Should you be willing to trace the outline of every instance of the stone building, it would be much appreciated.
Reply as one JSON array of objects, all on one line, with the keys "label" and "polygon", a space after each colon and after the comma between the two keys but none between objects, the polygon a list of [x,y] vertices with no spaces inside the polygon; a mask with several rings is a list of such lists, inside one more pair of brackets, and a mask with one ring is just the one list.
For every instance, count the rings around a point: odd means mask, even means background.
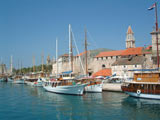
[{"label": "stone building", "polygon": [[[152,54],[153,56],[152,57],[154,65],[157,64],[157,43],[158,45],[158,51],[160,56],[160,40],[159,42],[160,36],[160,28],[158,32],[155,31],[151,32],[152,40]],[[158,39],[158,44],[157,42]]]},{"label": "stone building", "polygon": [[[53,63],[52,68],[52,74],[55,75],[61,73],[65,71],[69,71],[69,55],[68,54],[64,54],[64,55],[59,56],[58,61],[56,61]],[[58,62],[58,65],[57,63]],[[57,67],[58,67],[58,68],[57,69]],[[57,74],[57,72],[58,72],[58,73]]]},{"label": "stone building", "polygon": [[[146,49],[142,47],[139,47],[135,48],[129,48],[124,50],[108,52],[103,52],[103,55],[101,52],[100,54],[96,56],[97,63],[99,67],[99,71],[101,66],[101,69],[105,66],[112,69],[112,73],[116,73],[119,76],[124,76],[124,72],[133,69],[145,69],[145,68],[149,69],[153,67],[153,65],[151,57],[151,52],[146,50]],[[131,76],[134,74],[132,73],[128,74],[127,72],[127,74]]]},{"label": "stone building", "polygon": [[[107,68],[111,68],[112,70],[112,74],[115,73],[116,73],[116,75],[120,77],[124,77],[125,75],[129,77],[133,77],[133,71],[129,71],[135,69],[150,69],[154,68],[152,58],[152,47],[150,46],[146,48],[142,47],[136,47],[135,44],[135,40],[133,32],[130,26],[129,25],[126,37],[126,49],[122,50],[113,51],[109,52],[103,52],[96,56],[95,59],[97,60],[98,68],[100,71],[100,67],[106,66]],[[96,69],[95,71],[97,71]]]},{"label": "stone building", "polygon": [[[83,52],[75,56],[73,56],[73,73],[79,75],[85,74],[85,52]],[[88,71],[89,75],[93,74],[95,72],[94,69],[96,64],[93,63],[95,63],[94,61],[94,57],[98,54],[103,51],[108,51],[108,49],[98,49],[96,50],[89,50],[88,52],[87,63],[88,67]],[[64,54],[64,55],[59,56],[58,61],[58,73],[61,73],[66,71],[70,71],[71,69],[69,61],[69,56],[68,54]],[[56,74],[57,66],[56,62],[54,62],[52,66],[53,70],[52,68],[52,74],[54,75]]]}]

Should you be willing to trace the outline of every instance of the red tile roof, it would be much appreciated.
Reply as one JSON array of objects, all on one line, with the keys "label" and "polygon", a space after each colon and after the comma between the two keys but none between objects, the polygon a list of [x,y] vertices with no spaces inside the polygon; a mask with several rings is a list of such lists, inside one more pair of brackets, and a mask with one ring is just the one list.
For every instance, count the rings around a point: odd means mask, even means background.
[{"label": "red tile roof", "polygon": [[115,56],[119,56],[126,50],[120,50],[118,51],[113,51],[105,52],[101,52],[95,57],[102,57]]},{"label": "red tile roof", "polygon": [[139,47],[135,48],[129,48],[124,51],[121,55],[121,56],[134,55],[142,55],[143,53],[142,54],[143,47]]},{"label": "red tile roof", "polygon": [[133,32],[131,28],[131,26],[129,26],[128,29],[127,34],[133,34]]},{"label": "red tile roof", "polygon": [[93,74],[92,77],[102,76],[106,77],[107,76],[111,76],[112,74],[111,69],[103,69]]},{"label": "red tile roof", "polygon": [[104,52],[99,53],[96,57],[103,57],[116,56],[122,56],[135,55],[149,54],[151,53],[149,52],[143,52],[143,47],[139,47],[135,48],[130,48],[123,50],[114,51]]}]

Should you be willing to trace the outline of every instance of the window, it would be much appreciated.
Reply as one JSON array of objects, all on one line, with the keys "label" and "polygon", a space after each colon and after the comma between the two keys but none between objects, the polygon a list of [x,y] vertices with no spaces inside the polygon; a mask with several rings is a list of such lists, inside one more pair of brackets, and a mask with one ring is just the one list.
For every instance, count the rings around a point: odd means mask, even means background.
[{"label": "window", "polygon": [[104,65],[103,63],[102,68],[106,68],[105,63]]},{"label": "window", "polygon": [[101,60],[103,60],[103,57],[101,57]]},{"label": "window", "polygon": [[135,68],[137,68],[137,65],[135,65]]}]

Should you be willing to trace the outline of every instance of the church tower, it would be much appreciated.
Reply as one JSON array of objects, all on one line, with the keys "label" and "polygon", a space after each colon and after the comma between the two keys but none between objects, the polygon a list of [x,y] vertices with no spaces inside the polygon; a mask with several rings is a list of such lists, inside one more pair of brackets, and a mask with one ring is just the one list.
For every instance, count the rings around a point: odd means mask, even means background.
[{"label": "church tower", "polygon": [[48,65],[52,65],[51,64],[50,56],[48,54],[46,64]]},{"label": "church tower", "polygon": [[134,34],[131,28],[131,26],[129,26],[128,29],[127,33],[125,34],[127,34],[126,37],[126,49],[131,48],[135,48],[135,41]]}]

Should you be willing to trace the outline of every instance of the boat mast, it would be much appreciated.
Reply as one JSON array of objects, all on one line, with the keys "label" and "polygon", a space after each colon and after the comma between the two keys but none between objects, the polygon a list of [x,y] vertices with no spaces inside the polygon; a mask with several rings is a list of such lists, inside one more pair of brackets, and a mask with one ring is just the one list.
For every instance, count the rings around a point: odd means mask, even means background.
[{"label": "boat mast", "polygon": [[157,3],[155,3],[155,11],[156,21],[155,25],[156,23],[156,37],[157,51],[157,65],[159,71],[159,54],[158,41],[158,22],[157,9]]},{"label": "boat mast", "polygon": [[41,60],[42,58],[42,64],[41,68],[42,74],[44,71],[44,55],[43,52],[41,58],[42,56]]},{"label": "boat mast", "polygon": [[72,30],[71,32],[71,70],[73,73],[73,53],[72,40]]},{"label": "boat mast", "polygon": [[71,25],[69,23],[69,59],[70,69],[73,73],[73,56],[72,43],[72,38]]},{"label": "boat mast", "polygon": [[87,57],[87,32],[85,27],[85,59],[86,71],[86,75],[88,75],[88,70]]},{"label": "boat mast", "polygon": [[22,61],[20,61],[20,74],[22,74]]},{"label": "boat mast", "polygon": [[10,69],[10,73],[12,76],[13,70],[13,58],[11,54],[11,59],[10,63],[11,61],[10,66],[11,64]]},{"label": "boat mast", "polygon": [[56,78],[58,78],[58,38],[56,38]]},{"label": "boat mast", "polygon": [[20,69],[19,58],[18,61],[18,76],[20,73]]},{"label": "boat mast", "polygon": [[35,72],[35,56],[33,56],[33,61],[32,59],[33,65],[33,72]]}]

